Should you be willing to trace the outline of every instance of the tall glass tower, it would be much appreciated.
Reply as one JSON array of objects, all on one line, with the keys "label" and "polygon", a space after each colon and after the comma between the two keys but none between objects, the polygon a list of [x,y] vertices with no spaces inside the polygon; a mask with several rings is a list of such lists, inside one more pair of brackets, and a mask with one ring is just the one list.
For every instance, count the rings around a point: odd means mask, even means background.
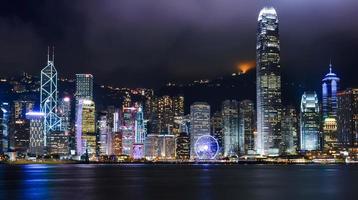
[{"label": "tall glass tower", "polygon": [[44,112],[44,144],[46,147],[46,141],[51,131],[57,130],[61,128],[61,122],[60,118],[56,115],[57,109],[57,96],[58,92],[57,87],[57,73],[56,69],[54,65],[54,52],[51,59],[48,52],[48,58],[47,65],[41,71],[41,76],[40,99],[40,109],[43,114]]},{"label": "tall glass tower", "polygon": [[266,7],[261,10],[258,18],[257,41],[256,49],[257,75],[257,141],[257,153],[262,155],[275,154],[275,155],[279,154],[280,145],[282,137],[280,132],[281,122],[281,80],[280,57],[280,49],[279,32],[278,17],[276,11],[273,7]]},{"label": "tall glass tower", "polygon": [[337,126],[337,111],[338,107],[337,98],[337,93],[339,86],[339,82],[340,80],[336,74],[332,70],[332,63],[329,66],[329,71],[322,80],[322,108],[323,120],[324,142],[324,149],[330,149],[335,147],[338,145]]},{"label": "tall glass tower", "polygon": [[316,93],[317,92],[305,92],[302,96],[301,102],[300,123],[300,150],[302,151],[306,151],[319,150],[320,148],[320,115],[318,97]]}]

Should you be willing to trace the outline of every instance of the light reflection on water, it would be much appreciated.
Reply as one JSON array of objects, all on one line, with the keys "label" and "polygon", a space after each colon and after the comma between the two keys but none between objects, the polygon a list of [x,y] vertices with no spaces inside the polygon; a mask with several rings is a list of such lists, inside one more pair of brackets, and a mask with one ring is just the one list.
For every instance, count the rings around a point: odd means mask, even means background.
[{"label": "light reflection on water", "polygon": [[182,199],[238,199],[236,198],[253,200],[260,199],[279,199],[285,196],[289,196],[290,200],[299,199],[322,199],[326,197],[332,199],[354,199],[355,186],[358,182],[358,168],[353,166],[335,165],[308,165],[304,166],[290,165],[213,165],[209,164],[199,165],[149,165],[143,164],[129,165],[82,165],[28,165],[10,166],[0,165],[0,199],[95,199]]}]

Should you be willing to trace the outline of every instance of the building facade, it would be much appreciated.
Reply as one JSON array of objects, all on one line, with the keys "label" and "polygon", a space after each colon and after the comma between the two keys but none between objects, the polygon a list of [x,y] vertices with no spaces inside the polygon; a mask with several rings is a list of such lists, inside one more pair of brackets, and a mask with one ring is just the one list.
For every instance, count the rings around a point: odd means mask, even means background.
[{"label": "building facade", "polygon": [[238,116],[238,102],[235,100],[227,100],[222,103],[222,112],[223,134],[224,137],[223,142],[223,149],[224,151],[223,156],[226,157],[237,156],[244,153],[243,146],[244,148],[244,139],[243,135],[239,139]]},{"label": "building facade", "polygon": [[338,105],[337,116],[338,122],[337,126],[338,130],[338,136],[341,147],[358,147],[358,88],[350,88],[338,93],[337,98],[338,96]]},{"label": "building facade", "polygon": [[257,84],[257,140],[258,138],[256,150],[257,150],[258,154],[265,155],[278,155],[282,138],[280,129],[281,125],[281,77],[280,54],[279,25],[278,17],[275,9],[271,7],[265,7],[260,12],[258,19],[256,54],[256,61],[257,65],[256,70]]},{"label": "building facade", "polygon": [[321,124],[320,111],[318,99],[316,92],[305,92],[302,96],[301,102],[300,125],[300,151],[309,151],[320,150],[321,144],[321,137],[320,130]]},{"label": "building facade", "polygon": [[337,92],[339,88],[339,83],[340,79],[337,76],[332,70],[332,63],[329,66],[329,71],[322,80],[322,105],[323,127],[323,136],[324,138],[323,143],[326,150],[330,149],[335,148],[339,145],[338,139],[337,124],[337,111],[338,107],[337,96]]},{"label": "building facade", "polygon": [[240,138],[244,138],[243,150],[245,154],[255,154],[255,139],[254,132],[256,128],[255,111],[254,103],[250,100],[244,100],[239,103],[239,134]]},{"label": "building facade", "polygon": [[191,105],[190,110],[190,140],[190,158],[192,159],[196,159],[197,157],[195,151],[195,143],[199,138],[200,137],[204,135],[210,135],[210,105],[209,105],[205,102],[196,102]]}]

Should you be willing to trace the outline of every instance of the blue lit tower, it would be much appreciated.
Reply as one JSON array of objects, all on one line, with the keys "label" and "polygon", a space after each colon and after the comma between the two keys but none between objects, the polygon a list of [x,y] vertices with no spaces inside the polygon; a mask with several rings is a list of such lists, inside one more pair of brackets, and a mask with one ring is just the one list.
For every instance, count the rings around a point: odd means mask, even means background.
[{"label": "blue lit tower", "polygon": [[324,142],[324,149],[328,149],[332,148],[336,146],[338,142],[337,131],[337,111],[338,107],[337,100],[337,92],[339,88],[339,83],[340,79],[337,76],[332,70],[332,64],[330,63],[329,67],[329,71],[322,80],[322,108],[323,120]]},{"label": "blue lit tower", "polygon": [[49,52],[48,55],[47,65],[41,71],[41,76],[40,99],[40,109],[43,114],[44,112],[44,144],[46,147],[46,140],[50,132],[60,129],[61,122],[60,118],[56,115],[57,109],[57,73],[56,69],[54,65],[54,52],[53,50],[52,60],[50,60]]},{"label": "blue lit tower", "polygon": [[281,141],[281,133],[280,129],[281,117],[281,80],[280,57],[279,25],[276,10],[272,7],[265,7],[260,12],[258,19],[256,54],[256,59],[257,67],[256,71],[257,83],[257,139],[256,147],[257,153],[263,155],[273,154],[277,155],[279,152]]}]

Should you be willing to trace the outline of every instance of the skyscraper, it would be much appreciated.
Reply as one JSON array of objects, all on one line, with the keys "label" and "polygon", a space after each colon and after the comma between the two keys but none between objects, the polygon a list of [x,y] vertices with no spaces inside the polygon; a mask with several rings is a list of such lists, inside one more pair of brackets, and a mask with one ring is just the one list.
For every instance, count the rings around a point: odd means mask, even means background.
[{"label": "skyscraper", "polygon": [[337,76],[332,70],[332,63],[329,66],[329,71],[322,80],[322,111],[323,119],[324,149],[330,149],[335,147],[338,145],[337,126],[337,111],[338,107],[337,100],[337,92],[339,88],[339,83],[340,79]]},{"label": "skyscraper", "polygon": [[220,112],[215,112],[211,118],[211,129],[212,133],[210,134],[217,140],[220,149],[218,154],[220,158],[223,154],[223,141],[224,137],[223,132],[223,124],[222,113]]},{"label": "skyscraper", "polygon": [[57,111],[59,118],[60,116],[61,122],[61,130],[67,132],[69,132],[71,129],[71,101],[69,97],[65,97],[63,98],[62,98],[59,104],[58,109],[58,113]]},{"label": "skyscraper", "polygon": [[281,129],[282,135],[282,149],[281,151],[286,154],[296,154],[296,153],[298,149],[298,118],[297,113],[295,108],[291,106],[288,107],[283,109],[282,116],[282,121],[281,125],[282,125]]},{"label": "skyscraper", "polygon": [[195,142],[199,139],[200,136],[206,135],[210,135],[210,105],[209,105],[205,102],[196,102],[191,105],[190,110],[190,117],[191,121],[190,126],[190,157],[191,159],[195,159],[197,158],[194,147],[195,146]]},{"label": "skyscraper", "polygon": [[190,138],[188,133],[182,132],[176,137],[176,159],[181,160],[189,160],[190,158]]},{"label": "skyscraper", "polygon": [[358,88],[349,88],[337,94],[338,100],[338,108],[337,112],[338,122],[338,136],[340,144],[344,147],[358,147]]},{"label": "skyscraper", "polygon": [[77,155],[81,156],[85,153],[88,152],[87,153],[92,155],[96,154],[96,139],[95,116],[95,105],[93,101],[89,100],[80,99],[77,105],[76,114],[76,137]]},{"label": "skyscraper", "polygon": [[47,67],[46,65],[41,71],[41,76],[40,99],[40,109],[43,114],[44,112],[44,143],[45,147],[47,138],[51,132],[51,131],[55,131],[61,129],[61,121],[57,114],[57,97],[58,93],[57,86],[57,71],[54,65],[54,53],[52,56],[52,61],[48,53]]},{"label": "skyscraper", "polygon": [[76,100],[77,102],[80,98],[81,99],[93,100],[93,75],[91,74],[76,74],[76,92],[75,97],[76,95]]},{"label": "skyscraper", "polygon": [[243,146],[245,154],[255,154],[254,149],[255,151],[255,139],[254,132],[256,128],[255,118],[255,114],[254,103],[250,100],[244,100],[239,103],[239,136],[240,138],[244,138],[244,142]]},{"label": "skyscraper", "polygon": [[[235,100],[227,100],[222,103],[222,112],[223,134],[224,137],[223,142],[223,146],[224,154],[222,154],[226,157],[234,156],[238,156],[239,153],[244,153],[243,148],[239,150],[239,137],[238,130],[239,132],[238,123],[239,123],[238,118],[238,102]],[[244,137],[240,138],[241,147],[243,147],[244,141]]]},{"label": "skyscraper", "polygon": [[10,108],[9,103],[5,103],[5,102],[0,105],[0,153],[8,152],[9,151],[10,139],[9,135],[10,121]]},{"label": "skyscraper", "polygon": [[30,154],[39,155],[43,155],[44,153],[44,135],[43,137],[44,131],[43,132],[44,126],[43,127],[44,118],[44,113],[38,112],[28,112],[30,113],[26,113],[27,120],[28,118],[30,122],[30,127],[29,152]]},{"label": "skyscraper", "polygon": [[300,125],[300,150],[302,151],[306,151],[319,150],[320,148],[320,124],[321,124],[318,99],[316,92],[305,92],[302,96],[301,102]]},{"label": "skyscraper", "polygon": [[265,7],[260,12],[258,19],[256,54],[257,70],[256,68],[257,76],[257,129],[258,139],[256,148],[258,153],[263,155],[272,154],[278,155],[281,141],[280,125],[281,119],[281,78],[280,55],[279,26],[278,17],[276,11],[273,7]]}]

